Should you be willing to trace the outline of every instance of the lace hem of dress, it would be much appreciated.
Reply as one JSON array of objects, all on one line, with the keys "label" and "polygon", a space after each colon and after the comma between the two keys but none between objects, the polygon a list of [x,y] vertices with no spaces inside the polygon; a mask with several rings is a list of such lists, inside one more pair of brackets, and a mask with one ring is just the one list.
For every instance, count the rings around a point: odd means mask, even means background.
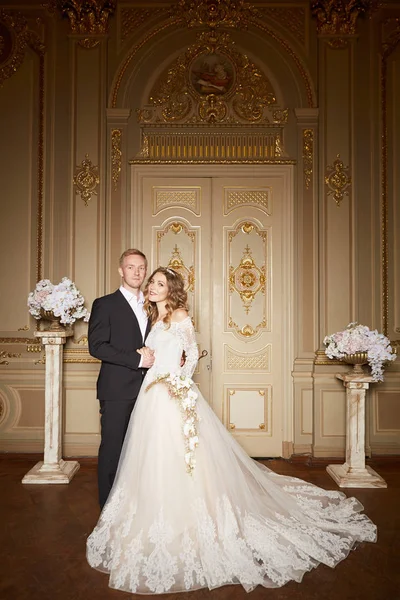
[{"label": "lace hem of dress", "polygon": [[[134,593],[162,593],[193,590],[204,587],[213,588],[228,584],[239,583],[249,592],[258,585],[266,587],[279,587],[292,580],[301,581],[304,573],[315,567],[321,562],[332,567],[345,558],[357,541],[376,541],[376,527],[367,517],[356,512],[351,498],[332,503],[328,494],[324,499],[325,507],[317,500],[295,494],[301,516],[276,512],[269,517],[253,514],[243,513],[224,496],[216,501],[212,514],[203,499],[198,499],[192,507],[197,525],[190,530],[186,528],[176,536],[173,526],[166,518],[162,507],[154,521],[146,531],[135,523],[135,508],[132,504],[119,525],[115,517],[125,502],[123,490],[118,490],[107,504],[95,529],[87,540],[87,560],[92,567],[110,573],[110,587]],[[303,509],[311,511],[306,517]]]}]

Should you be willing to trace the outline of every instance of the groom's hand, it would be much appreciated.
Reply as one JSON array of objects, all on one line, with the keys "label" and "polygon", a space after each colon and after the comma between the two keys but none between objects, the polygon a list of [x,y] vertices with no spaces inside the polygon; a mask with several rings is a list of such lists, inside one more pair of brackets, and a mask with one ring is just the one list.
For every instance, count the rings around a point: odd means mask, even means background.
[{"label": "groom's hand", "polygon": [[144,368],[149,368],[153,366],[155,358],[154,355],[154,351],[151,349],[147,347],[143,347],[139,349],[138,348],[137,352],[142,355],[141,367]]}]

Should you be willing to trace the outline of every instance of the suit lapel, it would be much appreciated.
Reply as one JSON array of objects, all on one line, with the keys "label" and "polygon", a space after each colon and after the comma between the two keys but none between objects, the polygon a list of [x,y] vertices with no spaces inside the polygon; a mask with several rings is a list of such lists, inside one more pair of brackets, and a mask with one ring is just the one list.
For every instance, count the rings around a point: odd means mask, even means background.
[{"label": "suit lapel", "polygon": [[123,309],[125,313],[129,314],[131,319],[133,319],[134,325],[137,330],[137,334],[143,343],[146,338],[151,328],[149,319],[148,318],[144,339],[143,341],[141,330],[136,316],[132,308],[127,300],[118,288],[115,293],[119,303]]},{"label": "suit lapel", "polygon": [[151,323],[149,318],[148,317],[147,324],[145,334],[144,341],[145,341],[147,337],[150,332],[151,328]]}]

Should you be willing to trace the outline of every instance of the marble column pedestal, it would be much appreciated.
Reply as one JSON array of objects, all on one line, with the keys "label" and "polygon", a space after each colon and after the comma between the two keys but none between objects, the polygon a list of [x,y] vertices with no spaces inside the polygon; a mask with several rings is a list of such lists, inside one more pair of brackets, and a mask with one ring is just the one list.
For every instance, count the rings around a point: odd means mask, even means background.
[{"label": "marble column pedestal", "polygon": [[54,331],[49,330],[35,332],[35,336],[40,338],[45,348],[45,431],[44,460],[37,463],[22,479],[23,484],[68,484],[81,465],[76,461],[63,461],[62,456],[62,388],[63,362],[63,346],[72,332],[68,330]]},{"label": "marble column pedestal", "polygon": [[363,488],[386,488],[387,484],[381,476],[371,468],[365,464],[365,401],[366,391],[373,380],[372,377],[362,374],[353,374],[336,374],[337,378],[343,381],[346,391],[346,462],[341,465],[331,464],[325,469],[340,487]]}]

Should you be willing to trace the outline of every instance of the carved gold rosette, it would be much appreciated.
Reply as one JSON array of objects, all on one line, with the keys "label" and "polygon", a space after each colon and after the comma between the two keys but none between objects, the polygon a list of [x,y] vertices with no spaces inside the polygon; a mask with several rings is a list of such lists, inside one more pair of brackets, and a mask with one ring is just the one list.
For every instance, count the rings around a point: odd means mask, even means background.
[{"label": "carved gold rosette", "polygon": [[87,206],[93,195],[97,195],[97,191],[96,189],[100,181],[98,174],[98,167],[93,165],[87,153],[80,166],[77,166],[73,181],[76,188],[76,193],[80,195],[86,206]]},{"label": "carved gold rosette", "polygon": [[269,311],[269,288],[267,284],[268,250],[269,241],[267,231],[259,228],[254,222],[245,221],[238,224],[234,229],[227,232],[227,260],[229,264],[227,294],[228,303],[227,312],[227,327],[235,332],[239,337],[252,338],[259,332],[267,327]]},{"label": "carved gold rosette", "polygon": [[243,303],[243,307],[247,315],[249,313],[252,303],[257,293],[260,292],[265,293],[265,284],[266,278],[264,264],[261,268],[257,266],[252,256],[252,251],[247,244],[240,262],[236,267],[230,265],[230,292],[236,291],[239,295]]},{"label": "carved gold rosette", "polygon": [[332,194],[338,207],[345,196],[349,194],[349,188],[351,185],[351,178],[349,175],[349,166],[345,167],[343,162],[338,154],[333,164],[328,166],[326,172],[325,182],[328,188],[328,196]]}]

